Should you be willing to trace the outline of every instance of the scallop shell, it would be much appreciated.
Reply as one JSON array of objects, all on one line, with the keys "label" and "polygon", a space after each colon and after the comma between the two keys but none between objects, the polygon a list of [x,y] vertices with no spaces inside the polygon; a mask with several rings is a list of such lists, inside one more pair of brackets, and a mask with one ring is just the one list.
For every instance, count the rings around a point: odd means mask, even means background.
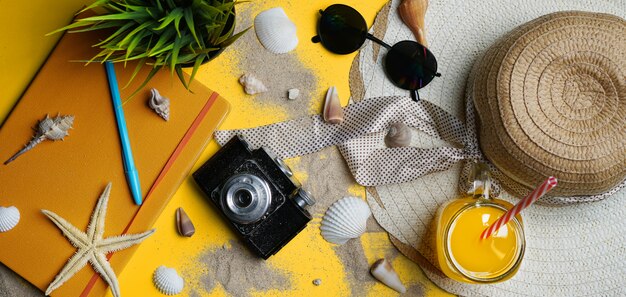
[{"label": "scallop shell", "polygon": [[254,24],[256,33],[259,40],[264,47],[271,52],[277,54],[286,53],[294,49],[298,43],[298,39],[296,33],[296,26],[288,17],[282,7],[271,8],[260,13],[255,17]]},{"label": "scallop shell", "polygon": [[330,206],[323,217],[320,228],[322,235],[326,241],[342,245],[351,239],[360,237],[366,231],[366,223],[371,214],[371,210],[364,200],[354,197],[344,197]]},{"label": "scallop shell", "polygon": [[6,232],[12,229],[19,223],[20,217],[20,213],[18,209],[13,206],[8,207],[0,207],[0,232]]},{"label": "scallop shell", "polygon": [[184,280],[180,277],[175,269],[163,266],[159,266],[155,271],[153,277],[153,281],[156,288],[162,293],[166,295],[174,295],[178,294],[183,291],[184,285]]},{"label": "scallop shell", "polygon": [[170,109],[170,102],[169,98],[163,96],[159,93],[157,89],[153,88],[149,91],[151,92],[151,97],[148,102],[149,107],[153,110],[166,121],[170,120],[169,119]]}]

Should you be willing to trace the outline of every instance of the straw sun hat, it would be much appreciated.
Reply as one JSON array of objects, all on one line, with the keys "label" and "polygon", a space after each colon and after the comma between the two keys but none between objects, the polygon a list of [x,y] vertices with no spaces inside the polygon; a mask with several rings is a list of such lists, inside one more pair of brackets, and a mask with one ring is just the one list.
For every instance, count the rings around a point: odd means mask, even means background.
[{"label": "straw sun hat", "polygon": [[[429,48],[437,58],[442,76],[420,91],[420,96],[465,122],[468,138],[463,149],[489,163],[496,183],[502,187],[499,197],[514,203],[548,175],[558,176],[559,184],[552,196],[525,210],[526,252],[522,265],[515,277],[503,283],[488,285],[469,285],[449,280],[436,267],[436,253],[431,244],[433,220],[440,205],[459,196],[467,185],[464,176],[468,168],[462,162],[445,171],[430,174],[407,183],[369,187],[367,197],[375,217],[401,251],[421,266],[429,278],[445,290],[459,295],[519,296],[626,296],[626,181],[626,2],[619,0],[524,1],[471,0],[465,1],[441,0],[431,2],[426,15],[426,29]],[[381,96],[406,95],[406,91],[389,84],[380,65],[386,51],[373,43],[366,43],[355,60],[351,72],[351,91],[354,101]],[[393,0],[381,10],[370,32],[390,44],[414,37],[398,16],[396,8],[401,0]],[[422,133],[417,139],[417,146],[428,148],[456,145]]]},{"label": "straw sun hat", "polygon": [[473,100],[481,123],[479,138],[483,153],[500,170],[524,186],[531,188],[550,175],[559,176],[559,185],[552,194],[561,196],[602,194],[612,189],[626,178],[626,82],[624,78],[626,67],[626,24],[623,19],[611,15],[585,12],[558,12],[540,17],[513,30],[491,47],[481,60],[477,62],[470,76],[471,92],[466,95]]}]

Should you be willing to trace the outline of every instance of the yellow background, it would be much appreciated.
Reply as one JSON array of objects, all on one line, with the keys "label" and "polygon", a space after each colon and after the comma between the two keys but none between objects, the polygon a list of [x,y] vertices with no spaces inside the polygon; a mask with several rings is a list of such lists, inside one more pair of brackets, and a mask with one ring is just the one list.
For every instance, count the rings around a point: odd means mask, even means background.
[{"label": "yellow background", "polygon": [[[188,296],[193,290],[208,296],[229,296],[219,284],[209,293],[203,291],[199,271],[209,269],[197,261],[197,257],[208,250],[220,248],[237,237],[226,226],[216,212],[194,188],[191,179],[186,179],[154,226],[159,231],[140,246],[125,270],[118,275],[123,296],[161,296],[153,286],[151,279],[153,270],[160,265],[176,268],[188,275],[183,296]],[[60,35],[45,38],[44,34],[69,23],[75,11],[91,1],[81,0],[32,0],[28,1],[0,0],[0,9],[3,13],[0,19],[0,103],[0,123],[4,120]],[[314,214],[314,221],[279,253],[266,262],[271,268],[280,270],[290,277],[291,287],[288,291],[251,292],[251,296],[350,296],[350,283],[346,281],[348,267],[344,267],[330,244],[323,240],[318,229],[321,214]],[[305,67],[310,68],[316,76],[320,88],[310,110],[311,114],[320,112],[325,86],[336,85],[343,105],[347,105],[349,91],[348,73],[355,54],[344,56],[331,54],[308,40],[315,34],[317,11],[334,3],[334,1],[284,1],[255,1],[255,5],[242,4],[238,8],[240,12],[249,8],[252,16],[267,8],[282,6],[297,26],[300,43],[295,53]],[[216,59],[201,68],[197,79],[229,100],[232,105],[231,113],[221,128],[225,129],[246,128],[288,119],[290,115],[280,106],[256,105],[246,97],[236,80],[242,72],[236,67],[239,57],[236,44]],[[428,281],[420,269],[405,257],[399,255],[393,263],[405,285],[422,283],[426,296],[448,296],[444,292]],[[366,233],[360,238],[368,263],[372,263],[393,248],[385,232]],[[183,207],[196,225],[197,233],[191,238],[184,238],[178,235],[174,226],[174,214],[177,207]],[[341,1],[356,8],[371,26],[377,12],[387,0],[355,1]],[[399,294],[380,283],[367,288],[368,296],[394,296]],[[202,155],[193,170],[210,157],[219,147],[212,142]],[[292,255],[294,250],[308,250],[306,263]],[[364,197],[364,188],[354,185],[350,190],[353,194]],[[306,172],[296,172],[297,177],[306,184]],[[318,287],[312,285],[312,279],[322,278],[322,285]],[[293,165],[298,159],[288,160]],[[210,66],[211,74],[207,71]]]}]

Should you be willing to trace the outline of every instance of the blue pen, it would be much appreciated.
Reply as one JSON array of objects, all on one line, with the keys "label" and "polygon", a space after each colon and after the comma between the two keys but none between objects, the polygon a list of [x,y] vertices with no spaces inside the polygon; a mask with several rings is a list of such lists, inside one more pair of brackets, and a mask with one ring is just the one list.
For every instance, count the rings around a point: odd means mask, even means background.
[{"label": "blue pen", "polygon": [[114,109],[123,153],[123,163],[126,177],[135,203],[138,205],[142,205],[142,198],[138,173],[136,169],[132,153],[122,105],[120,94],[113,64],[107,61],[105,64],[106,71]]}]

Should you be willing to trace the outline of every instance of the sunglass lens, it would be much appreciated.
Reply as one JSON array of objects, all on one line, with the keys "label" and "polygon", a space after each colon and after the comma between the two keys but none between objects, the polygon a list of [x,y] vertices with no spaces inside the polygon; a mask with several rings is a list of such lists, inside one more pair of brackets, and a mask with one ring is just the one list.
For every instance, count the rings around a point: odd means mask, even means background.
[{"label": "sunglass lens", "polygon": [[367,26],[363,17],[354,9],[348,6],[340,4],[333,4],[323,11],[318,26],[319,39],[324,47],[333,52],[339,54],[349,54],[359,49],[364,42],[367,31]]},{"label": "sunglass lens", "polygon": [[417,90],[427,85],[434,77],[439,75],[437,72],[437,62],[433,54],[425,47],[416,42],[406,40],[395,44],[386,55],[384,68],[390,80],[398,87],[408,90]]}]

